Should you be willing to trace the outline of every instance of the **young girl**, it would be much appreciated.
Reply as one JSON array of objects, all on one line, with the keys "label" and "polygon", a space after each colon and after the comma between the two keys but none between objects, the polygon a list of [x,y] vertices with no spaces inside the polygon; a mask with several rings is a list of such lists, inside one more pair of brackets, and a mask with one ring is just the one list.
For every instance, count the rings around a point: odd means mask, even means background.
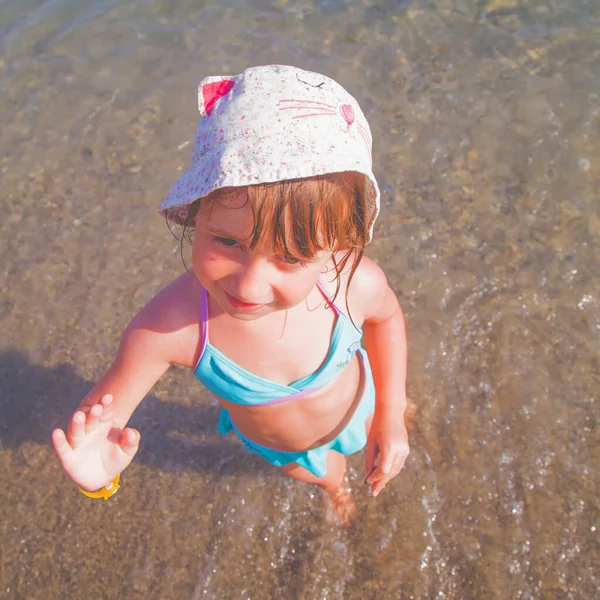
[{"label": "young girl", "polygon": [[117,488],[118,475],[129,465],[138,448],[141,434],[126,425],[135,408],[172,363],[187,366],[223,406],[218,429],[222,434],[233,430],[248,450],[261,456],[292,478],[320,485],[327,493],[338,516],[347,522],[354,507],[344,483],[346,456],[366,447],[366,478],[375,497],[401,469],[409,451],[405,422],[406,341],[402,310],[381,269],[362,254],[370,238],[379,206],[379,191],[371,167],[371,138],[369,126],[356,100],[328,77],[287,66],[274,65],[250,68],[235,77],[207,77],[199,86],[200,121],[195,140],[191,168],[182,175],[159,209],[169,220],[183,225],[192,238],[192,268],[162,290],[136,316],[125,331],[114,363],[76,410],[66,431],[54,430],[53,443],[65,471],[82,490],[98,490],[105,497]]}]

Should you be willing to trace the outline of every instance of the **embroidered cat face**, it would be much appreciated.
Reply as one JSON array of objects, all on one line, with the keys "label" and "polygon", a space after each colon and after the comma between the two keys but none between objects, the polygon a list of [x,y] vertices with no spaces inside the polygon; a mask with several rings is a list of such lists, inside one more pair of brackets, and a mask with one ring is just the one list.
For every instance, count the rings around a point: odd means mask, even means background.
[{"label": "embroidered cat face", "polygon": [[[213,145],[242,136],[255,137],[267,137],[269,130],[276,128],[306,134],[312,130],[318,133],[322,128],[334,126],[353,139],[359,136],[370,159],[372,140],[369,128],[355,100],[338,84],[325,76],[304,72],[301,77],[297,70],[289,67],[280,67],[278,85],[271,89],[262,79],[252,77],[251,69],[247,70],[243,82],[238,77],[226,78],[208,78],[200,84],[198,94],[200,113],[208,120],[218,121],[218,126],[210,130],[199,126],[196,141],[199,146],[199,157]],[[322,120],[311,127],[293,127],[285,121],[292,121],[298,119]],[[225,124],[216,113],[234,113],[239,120],[231,119]]]}]

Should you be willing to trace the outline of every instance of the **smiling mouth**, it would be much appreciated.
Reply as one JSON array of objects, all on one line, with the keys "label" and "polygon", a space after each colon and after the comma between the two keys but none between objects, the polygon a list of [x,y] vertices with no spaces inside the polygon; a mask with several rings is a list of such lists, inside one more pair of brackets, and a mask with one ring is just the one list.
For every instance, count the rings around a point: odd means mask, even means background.
[{"label": "smiling mouth", "polygon": [[227,299],[232,306],[233,307],[238,310],[249,311],[254,311],[260,309],[264,304],[248,303],[240,300],[232,296],[226,292],[224,292]]}]

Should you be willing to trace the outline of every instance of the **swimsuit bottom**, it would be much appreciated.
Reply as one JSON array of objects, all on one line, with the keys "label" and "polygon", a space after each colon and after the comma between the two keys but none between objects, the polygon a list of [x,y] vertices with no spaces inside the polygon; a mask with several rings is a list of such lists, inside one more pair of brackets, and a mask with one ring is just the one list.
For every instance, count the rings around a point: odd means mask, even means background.
[{"label": "swimsuit bottom", "polygon": [[293,462],[305,468],[319,478],[324,477],[327,471],[327,454],[330,449],[345,455],[349,455],[358,452],[366,445],[367,437],[365,421],[374,412],[375,404],[375,389],[371,369],[367,367],[368,361],[364,350],[360,348],[364,377],[364,392],[354,413],[347,425],[334,439],[320,446],[306,451],[290,452],[275,450],[256,443],[244,436],[236,427],[226,409],[222,409],[217,429],[219,433],[226,434],[233,430],[240,439],[247,450],[262,457],[275,466],[280,467]]}]

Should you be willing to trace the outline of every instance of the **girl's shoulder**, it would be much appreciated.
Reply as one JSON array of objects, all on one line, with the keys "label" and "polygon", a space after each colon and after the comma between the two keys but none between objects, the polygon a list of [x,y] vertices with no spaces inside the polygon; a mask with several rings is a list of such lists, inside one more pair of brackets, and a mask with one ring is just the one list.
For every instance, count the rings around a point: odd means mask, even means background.
[{"label": "girl's shoulder", "polygon": [[343,307],[346,303],[346,297],[349,310],[355,323],[360,325],[370,317],[375,307],[378,307],[385,297],[389,287],[386,275],[381,267],[370,258],[363,256],[350,281],[351,260],[340,276],[340,288],[336,302],[341,302]]},{"label": "girl's shoulder", "polygon": [[192,367],[200,338],[200,314],[201,288],[193,273],[186,272],[158,292],[140,311],[129,324],[126,334],[141,337],[154,349],[164,355],[168,362]]}]

